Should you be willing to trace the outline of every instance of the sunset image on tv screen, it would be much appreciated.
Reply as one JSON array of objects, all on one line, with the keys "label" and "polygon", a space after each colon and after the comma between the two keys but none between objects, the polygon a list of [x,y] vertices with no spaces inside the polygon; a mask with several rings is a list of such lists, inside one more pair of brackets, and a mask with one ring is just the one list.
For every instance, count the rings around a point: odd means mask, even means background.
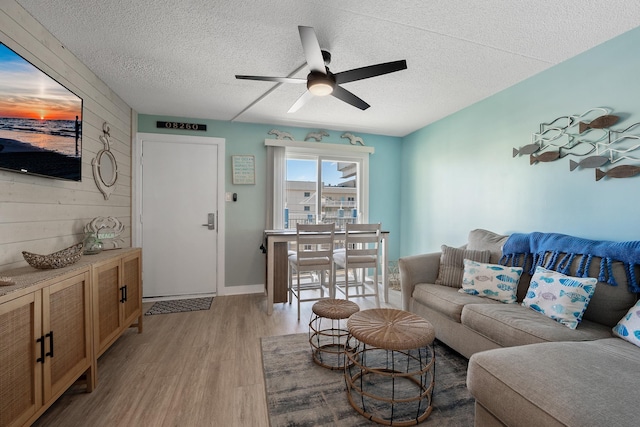
[{"label": "sunset image on tv screen", "polygon": [[49,176],[64,179],[81,180],[82,99],[6,46],[0,42],[0,168],[26,173]]}]

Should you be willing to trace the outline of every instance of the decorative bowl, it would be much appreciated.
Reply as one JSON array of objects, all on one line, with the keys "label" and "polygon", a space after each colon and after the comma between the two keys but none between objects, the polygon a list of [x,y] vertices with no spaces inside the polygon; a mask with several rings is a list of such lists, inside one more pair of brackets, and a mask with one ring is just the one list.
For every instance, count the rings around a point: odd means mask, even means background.
[{"label": "decorative bowl", "polygon": [[48,255],[41,255],[23,251],[22,254],[24,258],[30,266],[39,269],[55,269],[65,267],[74,264],[81,258],[82,254],[83,243],[79,243]]}]

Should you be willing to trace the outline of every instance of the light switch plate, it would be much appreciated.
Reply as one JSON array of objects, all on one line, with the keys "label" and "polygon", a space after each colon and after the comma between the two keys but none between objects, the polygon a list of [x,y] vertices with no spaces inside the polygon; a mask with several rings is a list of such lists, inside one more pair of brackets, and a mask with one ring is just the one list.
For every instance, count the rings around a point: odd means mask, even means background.
[{"label": "light switch plate", "polygon": [[232,200],[232,193],[230,192],[226,192],[225,195],[225,201],[227,202],[231,202]]}]

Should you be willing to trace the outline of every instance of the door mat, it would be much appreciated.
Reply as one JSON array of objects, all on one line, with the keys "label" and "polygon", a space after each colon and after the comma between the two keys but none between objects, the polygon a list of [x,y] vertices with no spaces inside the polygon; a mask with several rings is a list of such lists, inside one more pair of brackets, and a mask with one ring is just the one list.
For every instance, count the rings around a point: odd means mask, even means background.
[{"label": "door mat", "polygon": [[209,310],[213,301],[213,297],[205,297],[201,298],[184,299],[161,301],[154,303],[152,307],[144,315],[167,314],[172,313],[196,311],[205,310]]}]

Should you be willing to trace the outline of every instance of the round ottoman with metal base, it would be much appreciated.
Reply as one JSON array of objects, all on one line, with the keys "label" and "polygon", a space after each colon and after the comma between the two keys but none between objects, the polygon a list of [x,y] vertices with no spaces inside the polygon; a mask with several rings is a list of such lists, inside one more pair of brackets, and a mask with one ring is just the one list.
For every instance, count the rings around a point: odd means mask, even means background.
[{"label": "round ottoman with metal base", "polygon": [[315,303],[312,308],[313,313],[309,325],[309,341],[311,348],[314,362],[319,365],[331,369],[344,369],[346,342],[348,332],[344,323],[351,315],[359,311],[359,307],[355,302],[339,299],[324,299]]},{"label": "round ottoman with metal base", "polygon": [[424,421],[432,411],[432,397],[435,381],[435,355],[432,344],[435,337],[434,327],[423,318],[405,311],[393,309],[371,309],[359,312],[351,316],[346,324],[349,332],[346,344],[347,365],[345,372],[348,399],[353,408],[368,419],[384,425],[401,426],[410,426]]}]

